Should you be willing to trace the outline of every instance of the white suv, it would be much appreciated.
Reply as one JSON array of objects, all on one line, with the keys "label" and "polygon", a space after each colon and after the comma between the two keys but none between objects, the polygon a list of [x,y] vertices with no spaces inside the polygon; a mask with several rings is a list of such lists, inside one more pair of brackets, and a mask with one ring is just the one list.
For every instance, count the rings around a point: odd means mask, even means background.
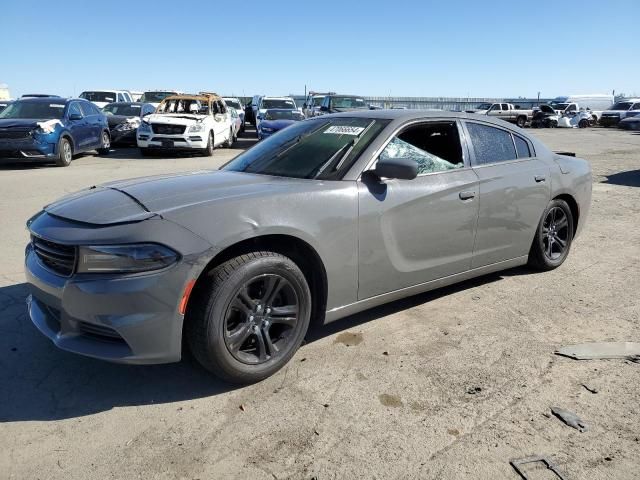
[{"label": "white suv", "polygon": [[292,97],[272,97],[264,96],[260,98],[256,114],[256,119],[255,124],[257,129],[264,114],[268,109],[288,109],[293,110],[297,109],[295,102]]},{"label": "white suv", "polygon": [[88,90],[81,93],[79,97],[90,101],[100,108],[102,108],[108,104],[111,103],[133,102],[130,92],[125,90]]},{"label": "white suv", "polygon": [[137,144],[143,156],[147,155],[154,150],[194,150],[206,156],[211,156],[215,147],[222,145],[229,147],[233,144],[234,137],[230,114],[223,99],[216,94],[204,93],[196,95],[176,95],[165,98],[158,107],[155,113],[146,117],[141,123],[137,131]]}]

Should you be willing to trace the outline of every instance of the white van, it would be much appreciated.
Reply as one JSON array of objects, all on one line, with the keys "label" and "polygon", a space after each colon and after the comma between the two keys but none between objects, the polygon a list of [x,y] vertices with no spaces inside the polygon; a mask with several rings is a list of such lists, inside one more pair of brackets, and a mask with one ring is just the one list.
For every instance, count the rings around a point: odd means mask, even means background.
[{"label": "white van", "polygon": [[576,95],[560,96],[551,101],[549,104],[558,114],[570,116],[576,114],[580,111],[590,111],[594,122],[598,122],[602,116],[602,111],[607,109],[613,104],[614,98],[612,94],[593,94],[589,95]]},{"label": "white van", "polygon": [[99,90],[88,90],[81,93],[79,97],[87,100],[93,103],[101,109],[109,103],[120,102],[134,102],[129,92],[125,90],[115,90],[101,89]]},{"label": "white van", "polygon": [[623,119],[629,117],[640,115],[640,98],[627,98],[625,99],[621,99],[608,109],[609,110],[604,111],[600,120],[601,125],[607,127],[616,125]]}]

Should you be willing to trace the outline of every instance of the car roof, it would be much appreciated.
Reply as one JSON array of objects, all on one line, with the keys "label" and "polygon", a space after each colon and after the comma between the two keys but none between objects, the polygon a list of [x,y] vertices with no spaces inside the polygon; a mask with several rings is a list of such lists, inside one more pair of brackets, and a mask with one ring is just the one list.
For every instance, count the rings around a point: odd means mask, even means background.
[{"label": "car roof", "polygon": [[320,116],[319,119],[331,117],[352,117],[378,119],[385,119],[395,121],[402,123],[413,120],[436,118],[457,119],[480,120],[487,123],[492,123],[503,127],[507,126],[510,128],[514,126],[503,120],[486,115],[462,112],[456,112],[440,110],[396,109],[378,109],[376,110],[361,110],[344,112]]},{"label": "car roof", "polygon": [[15,101],[35,103],[41,103],[62,102],[67,103],[72,100],[87,101],[84,99],[78,99],[66,98],[55,96],[50,97],[28,97],[16,99]]},{"label": "car roof", "polygon": [[166,97],[163,101],[173,100],[178,99],[184,99],[205,101],[212,100],[219,100],[223,99],[218,94],[202,92],[198,94],[183,94],[173,95]]}]

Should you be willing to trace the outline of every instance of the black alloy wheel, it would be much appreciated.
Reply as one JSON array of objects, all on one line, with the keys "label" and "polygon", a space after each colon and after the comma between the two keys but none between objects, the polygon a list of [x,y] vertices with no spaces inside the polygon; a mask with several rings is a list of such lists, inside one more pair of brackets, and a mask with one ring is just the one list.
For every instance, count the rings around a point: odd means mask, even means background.
[{"label": "black alloy wheel", "polygon": [[293,337],[292,333],[298,322],[299,301],[294,289],[288,280],[276,274],[265,274],[253,278],[239,288],[225,315],[224,328],[225,343],[232,356],[243,363],[252,364],[262,363],[278,356],[286,348]]}]

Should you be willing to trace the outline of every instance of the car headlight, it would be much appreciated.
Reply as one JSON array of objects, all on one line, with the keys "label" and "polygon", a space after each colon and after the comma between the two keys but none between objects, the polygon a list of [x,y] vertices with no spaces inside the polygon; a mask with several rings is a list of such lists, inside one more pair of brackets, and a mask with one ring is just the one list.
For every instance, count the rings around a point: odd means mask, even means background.
[{"label": "car headlight", "polygon": [[139,125],[138,130],[140,132],[151,132],[151,127],[147,122],[143,122]]},{"label": "car headlight", "polygon": [[178,261],[179,257],[178,253],[167,247],[157,244],[148,244],[115,245],[93,246],[80,246],[77,270],[78,273],[131,273],[152,271],[164,268]]},{"label": "car headlight", "polygon": [[187,131],[191,133],[196,132],[200,132],[204,130],[204,125],[201,123],[197,123],[199,124],[195,124],[188,128],[190,129]]}]

